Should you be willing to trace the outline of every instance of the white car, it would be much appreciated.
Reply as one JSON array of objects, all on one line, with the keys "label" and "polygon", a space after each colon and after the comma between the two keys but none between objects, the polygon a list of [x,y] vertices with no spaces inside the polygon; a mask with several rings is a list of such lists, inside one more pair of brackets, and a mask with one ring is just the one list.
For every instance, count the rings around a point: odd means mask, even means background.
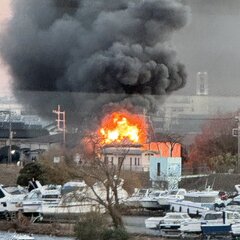
[{"label": "white car", "polygon": [[169,212],[163,217],[152,217],[145,220],[145,227],[150,229],[167,228],[176,228],[180,227],[181,222],[183,222],[191,219],[188,214],[184,213],[175,213]]}]

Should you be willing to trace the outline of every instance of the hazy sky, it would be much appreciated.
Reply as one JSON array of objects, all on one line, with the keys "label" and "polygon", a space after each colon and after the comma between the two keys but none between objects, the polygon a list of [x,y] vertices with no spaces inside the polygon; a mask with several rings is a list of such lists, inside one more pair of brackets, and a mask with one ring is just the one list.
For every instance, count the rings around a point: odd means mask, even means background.
[{"label": "hazy sky", "polygon": [[[240,22],[240,0],[184,0],[192,7],[192,19],[189,25],[180,32],[176,33],[174,39],[174,43],[178,51],[178,55],[182,62],[186,65],[189,76],[187,86],[178,93],[184,93],[195,94],[195,89],[196,73],[199,71],[207,71],[209,75],[209,90],[211,95],[226,95],[228,96],[240,94]],[[9,4],[10,0],[0,0],[0,35],[3,28],[3,22],[9,18],[10,14]],[[0,60],[0,76],[1,90],[5,89],[10,81],[10,77]]]},{"label": "hazy sky", "polygon": [[[10,17],[11,16],[10,7],[10,1],[12,0],[0,0],[0,35],[3,30],[4,32],[4,26],[6,22]],[[8,72],[7,68],[3,63],[2,59],[0,57],[0,91],[7,91],[10,89],[10,85],[11,79],[10,75]]]},{"label": "hazy sky", "polygon": [[179,92],[195,92],[196,73],[199,71],[207,71],[209,76],[209,92],[213,95],[224,95],[228,96],[235,95],[240,95],[240,13],[240,0],[185,0],[191,6],[192,12],[192,19],[190,24],[179,33],[175,33],[175,43],[177,47],[179,56],[186,65],[189,76],[187,87]]}]

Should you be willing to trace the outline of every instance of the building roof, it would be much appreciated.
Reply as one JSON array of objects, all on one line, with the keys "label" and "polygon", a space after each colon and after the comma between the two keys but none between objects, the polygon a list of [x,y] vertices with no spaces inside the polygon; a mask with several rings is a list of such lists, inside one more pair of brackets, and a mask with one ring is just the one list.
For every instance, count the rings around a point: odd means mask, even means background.
[{"label": "building roof", "polygon": [[[48,135],[48,131],[44,129],[12,129],[13,135],[13,139],[25,139],[34,138],[45,135]],[[9,129],[1,129],[0,127],[0,138],[3,139],[8,139],[9,137]]]},{"label": "building roof", "polygon": [[[43,136],[36,138],[32,139],[28,139],[26,142],[26,143],[30,143],[47,144],[55,144],[53,143],[59,144],[63,143],[63,133],[58,133],[60,134],[50,135]],[[77,134],[66,134],[66,147],[68,147],[72,148],[76,146],[79,142],[79,140],[80,136]]]}]

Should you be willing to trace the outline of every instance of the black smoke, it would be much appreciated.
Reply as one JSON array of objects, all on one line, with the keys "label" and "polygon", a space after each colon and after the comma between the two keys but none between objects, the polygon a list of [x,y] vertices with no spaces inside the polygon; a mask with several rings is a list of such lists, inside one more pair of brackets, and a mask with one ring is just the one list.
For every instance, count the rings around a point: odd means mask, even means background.
[{"label": "black smoke", "polygon": [[25,105],[29,105],[43,116],[50,115],[53,109],[60,103],[67,112],[68,120],[72,122],[77,122],[81,119],[88,119],[110,106],[116,108],[120,106],[130,109],[139,109],[144,108],[148,111],[154,111],[158,103],[168,94],[184,86],[186,81],[186,73],[184,65],[178,61],[175,50],[171,45],[172,34],[186,25],[190,9],[178,0],[42,0],[12,0],[13,18],[9,23],[7,30],[0,40],[0,49],[6,63],[10,66],[10,70],[14,80],[13,89],[18,97]]}]

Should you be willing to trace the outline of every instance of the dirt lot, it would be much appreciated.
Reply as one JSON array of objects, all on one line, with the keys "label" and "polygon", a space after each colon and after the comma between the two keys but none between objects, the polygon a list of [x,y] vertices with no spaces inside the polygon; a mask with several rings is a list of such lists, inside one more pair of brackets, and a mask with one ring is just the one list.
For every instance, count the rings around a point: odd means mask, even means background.
[{"label": "dirt lot", "polygon": [[0,184],[7,185],[12,185],[16,184],[17,179],[19,172],[21,168],[15,165],[10,165],[0,164]]}]

